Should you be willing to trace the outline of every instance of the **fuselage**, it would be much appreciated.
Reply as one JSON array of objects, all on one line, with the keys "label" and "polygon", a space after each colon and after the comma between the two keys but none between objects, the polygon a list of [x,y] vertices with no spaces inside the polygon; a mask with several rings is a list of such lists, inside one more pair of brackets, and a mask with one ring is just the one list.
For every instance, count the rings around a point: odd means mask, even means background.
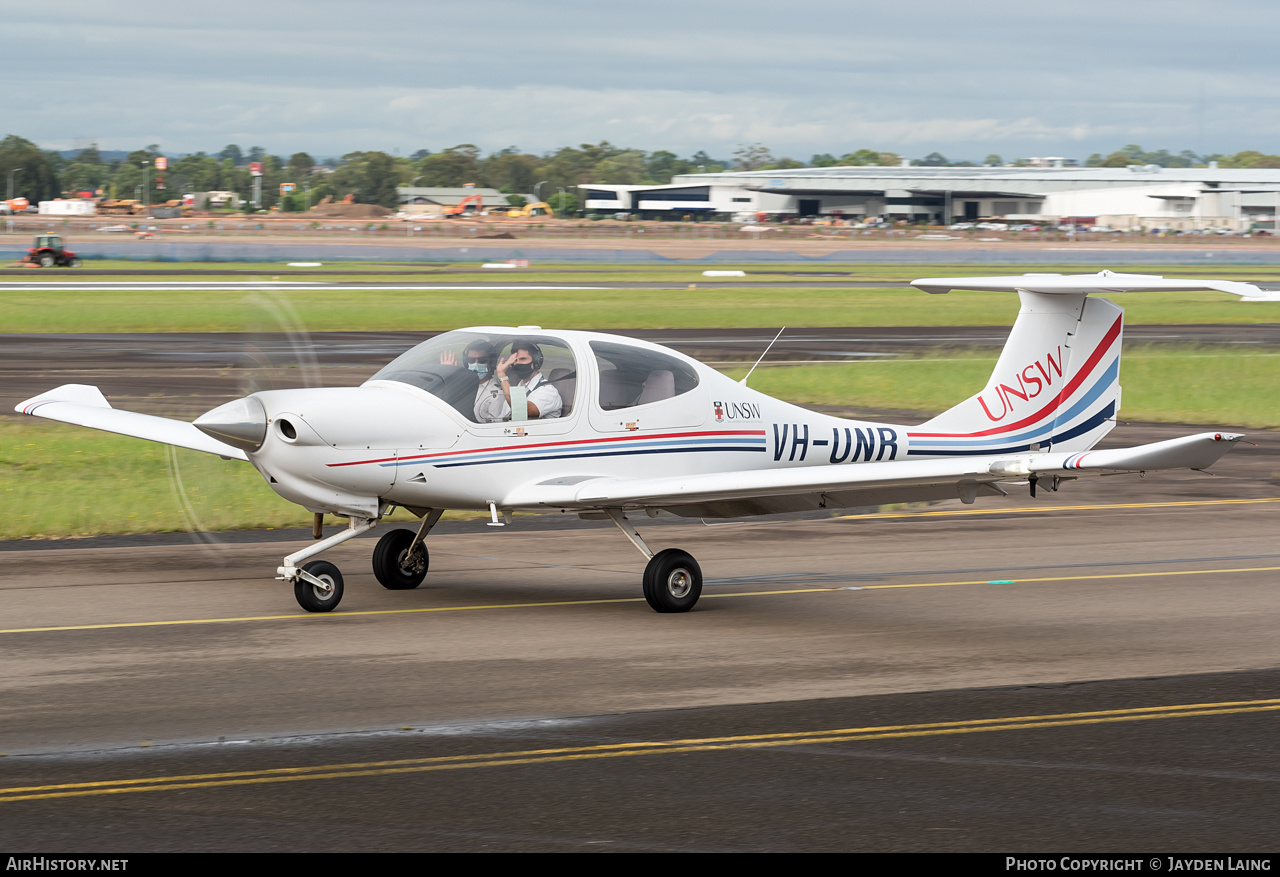
[{"label": "fuselage", "polygon": [[[565,413],[556,418],[482,423],[469,416],[468,393],[475,394],[476,379],[450,400],[439,388],[439,373],[452,380],[458,373],[435,365],[439,340],[417,358],[433,364],[431,382],[409,376],[391,366],[358,388],[273,390],[253,395],[265,413],[266,427],[260,446],[247,452],[250,461],[280,495],[311,510],[370,516],[386,503],[412,508],[483,509],[532,484],[569,484],[597,477],[660,477],[774,468],[845,465],[906,459],[909,443],[905,427],[844,419],[812,412],[757,392],[688,357],[646,342],[602,334],[536,331],[541,344],[573,371],[558,380]],[[624,369],[632,369],[640,397],[632,398],[611,384],[626,384]],[[501,338],[521,330],[486,328],[461,331]]]}]

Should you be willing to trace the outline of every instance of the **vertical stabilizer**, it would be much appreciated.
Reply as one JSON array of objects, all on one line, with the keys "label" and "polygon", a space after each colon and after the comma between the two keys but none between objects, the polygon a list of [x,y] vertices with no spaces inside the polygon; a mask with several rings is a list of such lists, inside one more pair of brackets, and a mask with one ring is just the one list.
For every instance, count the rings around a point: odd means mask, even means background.
[{"label": "vertical stabilizer", "polygon": [[932,456],[999,453],[1032,450],[1078,451],[1090,448],[1113,428],[1120,401],[1119,368],[1124,310],[1106,299],[1088,298],[1086,293],[1048,294],[1019,290],[1022,308],[987,385],[980,392],[928,422],[910,430],[910,456]]}]

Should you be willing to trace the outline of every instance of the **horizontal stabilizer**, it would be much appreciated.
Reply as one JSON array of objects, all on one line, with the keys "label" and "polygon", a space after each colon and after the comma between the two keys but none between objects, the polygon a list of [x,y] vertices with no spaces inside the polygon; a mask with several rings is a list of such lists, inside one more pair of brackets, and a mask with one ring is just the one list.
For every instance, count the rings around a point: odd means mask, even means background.
[{"label": "horizontal stabilizer", "polygon": [[1242,434],[1209,432],[1128,448],[1097,450],[1071,454],[1048,454],[1036,459],[1030,467],[1030,471],[1041,473],[1096,470],[1119,471],[1141,471],[1184,468],[1196,470],[1205,469],[1214,464],[1242,438]]},{"label": "horizontal stabilizer", "polygon": [[1103,271],[1097,274],[1073,275],[1051,274],[1026,274],[1019,276],[987,277],[927,278],[912,281],[912,285],[926,292],[937,294],[947,293],[954,289],[985,291],[1025,291],[1052,294],[1107,293],[1214,290],[1241,296],[1241,300],[1255,302],[1280,301],[1280,291],[1264,289],[1255,284],[1240,281],[1166,278],[1157,275],[1125,274]]},{"label": "horizontal stabilizer", "polygon": [[113,409],[97,387],[69,383],[21,403],[14,408],[20,413],[218,455],[239,460],[248,460],[245,452],[213,439],[188,422]]}]

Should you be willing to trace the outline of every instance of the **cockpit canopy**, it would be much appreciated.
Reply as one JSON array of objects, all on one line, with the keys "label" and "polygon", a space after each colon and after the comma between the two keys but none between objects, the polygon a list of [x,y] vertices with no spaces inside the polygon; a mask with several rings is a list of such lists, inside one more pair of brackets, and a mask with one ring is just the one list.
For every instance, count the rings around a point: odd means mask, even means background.
[{"label": "cockpit canopy", "polygon": [[[579,363],[566,340],[537,332],[456,330],[432,338],[398,357],[370,379],[406,383],[436,396],[472,422],[478,422],[475,402],[481,384],[493,376],[498,360],[510,356],[514,344],[534,343],[540,354],[533,363],[544,381],[555,387],[564,403],[559,416],[568,417],[574,408],[579,384]],[[642,406],[683,395],[699,385],[698,370],[680,358],[639,343],[629,343],[622,339],[591,339],[589,345],[595,366],[598,407],[606,412]]]},{"label": "cockpit canopy", "polygon": [[[564,397],[563,386],[566,381],[576,381],[576,363],[574,355],[563,340],[532,331],[512,333],[457,330],[437,336],[404,353],[373,376],[370,380],[387,380],[405,383],[423,390],[446,402],[468,420],[476,423],[475,398],[481,383],[493,376],[498,359],[511,356],[513,342],[534,343],[542,356],[534,358],[534,366]],[[483,351],[493,352],[484,363],[486,369],[483,373],[470,367],[467,354],[474,360],[484,358],[476,355]],[[560,414],[566,417],[570,412],[567,404]]]}]

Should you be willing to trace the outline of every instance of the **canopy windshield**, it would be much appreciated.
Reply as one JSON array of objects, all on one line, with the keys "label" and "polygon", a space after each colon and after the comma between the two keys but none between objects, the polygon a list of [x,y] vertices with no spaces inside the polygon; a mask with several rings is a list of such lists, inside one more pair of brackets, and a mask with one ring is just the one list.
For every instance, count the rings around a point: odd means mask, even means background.
[{"label": "canopy windshield", "polygon": [[[539,349],[543,359],[539,368],[544,380],[576,379],[576,364],[572,353],[562,340],[534,333],[480,333],[464,329],[442,334],[417,346],[403,354],[374,375],[371,379],[401,382],[428,392],[452,407],[468,420],[478,422],[477,395],[484,383],[494,375],[498,359],[511,355],[512,341],[533,342]],[[473,368],[484,364],[488,369]],[[561,416],[569,413],[567,405]]]}]

